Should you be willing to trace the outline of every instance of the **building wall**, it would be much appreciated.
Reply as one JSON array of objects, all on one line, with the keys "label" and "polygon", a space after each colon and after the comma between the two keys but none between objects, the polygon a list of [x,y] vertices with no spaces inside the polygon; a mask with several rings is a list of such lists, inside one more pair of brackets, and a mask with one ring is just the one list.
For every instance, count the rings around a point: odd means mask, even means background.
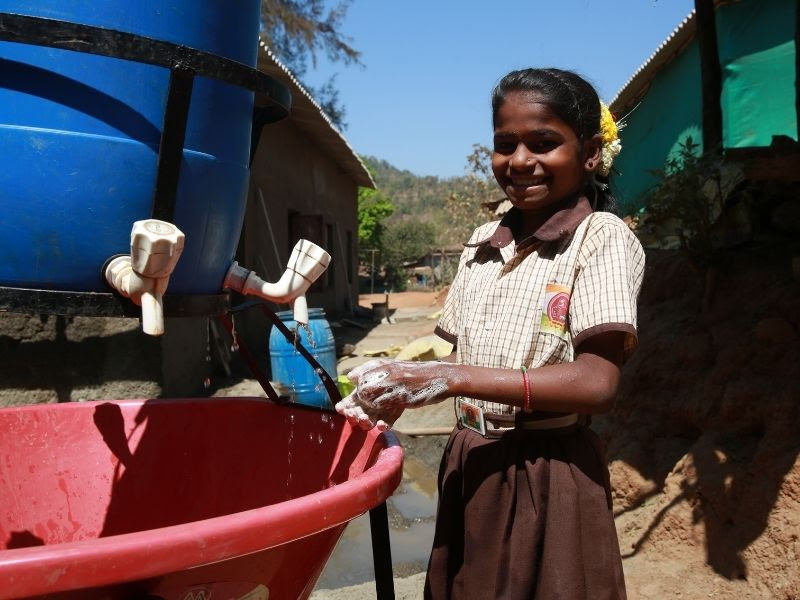
[{"label": "building wall", "polygon": [[644,201],[643,195],[657,182],[651,170],[662,169],[668,157],[673,153],[690,137],[694,143],[701,143],[702,133],[702,102],[700,84],[699,52],[697,43],[694,39],[669,65],[655,76],[647,93],[633,111],[624,120],[624,126],[620,133],[623,149],[613,165],[617,174],[612,175],[612,185],[617,199],[624,213],[633,213],[642,208]]},{"label": "building wall", "polygon": [[[796,3],[792,0],[743,0],[721,5],[716,12],[718,47],[722,69],[723,85],[721,100],[723,116],[723,143],[726,148],[769,146],[773,135],[787,135],[796,139],[794,27],[796,22]],[[662,169],[667,160],[689,136],[702,149],[702,95],[698,45],[695,38],[656,74],[638,106],[624,107],[624,111],[632,111],[624,120],[625,125],[621,132],[623,151],[614,163],[618,174],[611,181],[624,213],[634,213],[644,206],[644,194],[657,182],[651,171]]]},{"label": "building wall", "polygon": [[[316,146],[291,120],[287,119],[264,127],[251,169],[250,190],[237,260],[269,281],[276,281],[285,270],[291,249],[298,237],[306,237],[324,248],[332,257],[331,265],[307,295],[309,308],[319,307],[325,309],[327,316],[351,312],[357,304],[357,184],[333,160],[318,150]],[[258,358],[265,361],[270,323],[259,311],[251,309],[237,317],[237,329]],[[273,307],[279,310],[288,310],[288,305]]]}]

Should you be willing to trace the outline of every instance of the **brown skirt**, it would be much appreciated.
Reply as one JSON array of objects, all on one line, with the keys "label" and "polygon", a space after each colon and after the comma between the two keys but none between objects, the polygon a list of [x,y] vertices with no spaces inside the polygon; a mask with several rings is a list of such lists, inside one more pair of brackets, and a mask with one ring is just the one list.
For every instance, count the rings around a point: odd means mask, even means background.
[{"label": "brown skirt", "polygon": [[587,426],[573,425],[555,430],[513,430],[496,439],[488,439],[468,429],[455,429],[449,439],[439,470],[439,501],[434,541],[425,586],[425,598],[435,600],[454,599],[597,600],[626,598],[621,560],[611,506],[608,471],[600,440]]}]

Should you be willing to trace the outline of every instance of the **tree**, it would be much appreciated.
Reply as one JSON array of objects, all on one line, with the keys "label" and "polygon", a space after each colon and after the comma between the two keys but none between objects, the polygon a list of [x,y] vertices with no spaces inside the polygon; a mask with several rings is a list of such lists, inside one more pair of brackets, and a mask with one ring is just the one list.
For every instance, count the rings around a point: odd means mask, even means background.
[{"label": "tree", "polygon": [[[363,251],[372,251],[367,262],[370,269],[370,273],[373,283],[375,274],[375,253],[381,249],[384,232],[386,228],[385,220],[394,213],[394,206],[388,196],[379,189],[360,187],[357,195],[358,232],[359,248]],[[366,158],[362,156],[362,160],[374,182],[376,178],[375,168]]]},{"label": "tree", "polygon": [[[394,206],[389,197],[380,190],[361,187],[358,191],[358,235],[360,249],[379,249],[382,245],[382,239],[386,226],[384,221],[394,213]],[[362,156],[363,163],[374,181],[376,179],[374,167]]]},{"label": "tree", "polygon": [[448,225],[443,233],[446,240],[465,241],[473,229],[487,220],[487,210],[483,204],[497,199],[500,194],[491,169],[491,150],[485,146],[478,144],[474,144],[472,153],[467,158],[466,176],[460,186],[452,191],[445,199],[445,209],[448,215]]},{"label": "tree", "polygon": [[[351,46],[351,40],[342,34],[339,29],[352,0],[342,0],[333,8],[326,12],[324,0],[261,0],[261,34],[266,44],[301,82],[306,73],[309,61],[316,68],[318,52],[324,51],[329,61],[360,65],[360,52]],[[341,129],[347,128],[344,119],[346,112],[339,100],[334,75],[324,84],[316,88],[304,85],[314,96],[333,123]]]},{"label": "tree", "polygon": [[383,235],[386,228],[384,221],[394,212],[394,207],[388,197],[379,190],[361,187],[358,192],[358,226],[359,246],[364,249],[376,249],[381,247]]},{"label": "tree", "polygon": [[382,262],[385,270],[385,284],[397,291],[405,290],[405,282],[404,263],[416,260],[425,255],[434,245],[436,241],[436,228],[433,224],[413,219],[409,219],[393,224],[385,231],[381,251]]},{"label": "tree", "polygon": [[[714,294],[718,269],[725,259],[724,249],[726,244],[724,230],[716,226],[728,219],[732,204],[728,201],[723,183],[726,178],[723,158],[718,148],[706,149],[701,153],[691,137],[687,137],[678,154],[668,158],[664,169],[652,171],[658,183],[649,191],[646,202],[647,215],[638,229],[638,235],[646,239],[650,237],[665,241],[670,235],[678,238],[680,249],[705,278],[702,311],[707,311],[710,307]],[[728,182],[735,180],[729,171],[727,177]]]}]

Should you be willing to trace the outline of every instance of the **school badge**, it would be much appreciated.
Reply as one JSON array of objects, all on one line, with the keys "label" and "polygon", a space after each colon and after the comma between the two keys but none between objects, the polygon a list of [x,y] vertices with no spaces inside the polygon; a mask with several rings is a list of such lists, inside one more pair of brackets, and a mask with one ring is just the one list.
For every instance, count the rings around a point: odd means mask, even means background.
[{"label": "school badge", "polygon": [[569,308],[571,290],[569,287],[551,283],[546,286],[542,311],[540,331],[549,333],[563,337],[566,332],[566,324]]}]

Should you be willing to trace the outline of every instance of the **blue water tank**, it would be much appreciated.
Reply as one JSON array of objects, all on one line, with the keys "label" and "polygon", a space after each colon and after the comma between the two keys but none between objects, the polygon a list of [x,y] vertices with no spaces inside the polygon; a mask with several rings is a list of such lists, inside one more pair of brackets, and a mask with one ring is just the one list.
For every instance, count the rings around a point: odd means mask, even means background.
[{"label": "blue water tank", "polygon": [[[0,179],[0,286],[77,291],[109,291],[100,274],[104,263],[112,255],[129,253],[131,223],[150,217],[156,173],[156,162],[170,74],[168,69],[130,61],[20,43],[0,42],[0,145],[3,163]],[[196,76],[190,107],[173,222],[187,235],[184,251],[170,282],[169,293],[198,294],[217,293],[237,247],[246,202],[253,99],[252,91]],[[24,14],[119,30],[198,49],[255,67],[258,52],[259,0],[105,0],[96,3],[83,0],[0,0],[0,12]]]},{"label": "blue water tank", "polygon": [[[269,339],[270,362],[273,381],[277,381],[288,388],[298,403],[326,408],[333,408],[332,403],[319,376],[308,362],[277,328],[273,326]],[[309,318],[308,329],[298,328],[291,311],[284,311],[276,313],[283,323],[291,330],[297,330],[299,337],[298,342],[304,346],[327,373],[335,380],[337,373],[335,346],[335,340],[323,309],[319,308],[308,309]]]}]

